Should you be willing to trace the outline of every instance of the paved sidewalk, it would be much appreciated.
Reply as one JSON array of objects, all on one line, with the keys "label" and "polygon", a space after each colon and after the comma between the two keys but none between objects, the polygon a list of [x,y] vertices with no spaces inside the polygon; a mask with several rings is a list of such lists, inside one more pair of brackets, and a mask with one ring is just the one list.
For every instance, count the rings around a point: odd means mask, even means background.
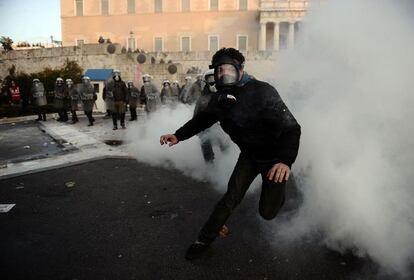
[{"label": "paved sidewalk", "polygon": [[[128,156],[126,145],[112,146],[105,144],[105,141],[113,142],[122,140],[126,132],[124,129],[112,130],[112,119],[105,119],[102,114],[95,116],[96,121],[94,126],[88,127],[86,117],[81,115],[78,123],[74,124],[66,123],[60,123],[53,119],[54,115],[50,114],[46,122],[39,122],[41,129],[62,145],[65,153],[43,158],[30,160],[21,162],[12,162],[0,169],[0,179],[8,178],[52,169],[86,162],[91,160],[107,158],[127,158]],[[35,119],[35,116],[3,120],[2,125]]]}]

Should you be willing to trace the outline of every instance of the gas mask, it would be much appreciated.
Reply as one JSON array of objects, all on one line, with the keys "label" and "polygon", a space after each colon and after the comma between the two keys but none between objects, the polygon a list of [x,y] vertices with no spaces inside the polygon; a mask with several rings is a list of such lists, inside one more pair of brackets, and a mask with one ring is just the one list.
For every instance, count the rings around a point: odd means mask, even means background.
[{"label": "gas mask", "polygon": [[235,65],[231,64],[222,64],[216,67],[217,71],[216,76],[217,77],[216,82],[220,87],[227,87],[235,85],[238,82],[239,78],[239,72]]},{"label": "gas mask", "polygon": [[64,84],[64,82],[62,78],[57,78],[56,81],[56,85],[59,86],[63,86]]},{"label": "gas mask", "polygon": [[236,97],[232,94],[232,90],[237,83],[239,82],[240,78],[240,70],[242,66],[236,63],[231,59],[227,57],[224,57],[221,62],[217,63],[214,67],[215,72],[214,73],[215,84],[215,88],[217,88],[218,96],[218,102],[221,107],[228,109],[232,107],[237,101]]},{"label": "gas mask", "polygon": [[113,79],[116,81],[120,81],[121,77],[120,76],[121,74],[119,70],[114,70],[113,75]]},{"label": "gas mask", "polygon": [[214,69],[214,75],[216,83],[216,87],[219,89],[226,87],[231,87],[237,84],[240,79],[240,71],[243,69],[243,65],[238,62],[238,61],[227,56],[222,56],[217,62],[216,60],[212,66],[211,64],[209,68]]},{"label": "gas mask", "polygon": [[68,88],[72,88],[73,84],[73,81],[71,79],[67,79],[66,82],[66,84]]},{"label": "gas mask", "polygon": [[149,84],[151,80],[151,79],[149,75],[145,75],[144,74],[143,79],[144,84]]},{"label": "gas mask", "polygon": [[219,105],[227,109],[233,106],[237,101],[236,97],[232,94],[232,90],[235,85],[239,82],[240,78],[240,72],[243,68],[243,65],[238,62],[238,61],[227,56],[223,56],[209,68],[214,68],[214,78],[216,83],[215,86],[218,91],[218,99]]},{"label": "gas mask", "polygon": [[82,78],[82,83],[85,85],[89,85],[90,83],[90,78],[89,77],[86,77]]}]

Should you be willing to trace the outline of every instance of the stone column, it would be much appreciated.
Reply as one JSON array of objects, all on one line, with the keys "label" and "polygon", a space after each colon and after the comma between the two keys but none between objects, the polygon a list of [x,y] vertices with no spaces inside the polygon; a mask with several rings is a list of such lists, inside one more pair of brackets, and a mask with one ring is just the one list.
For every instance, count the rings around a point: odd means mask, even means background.
[{"label": "stone column", "polygon": [[274,22],[274,26],[273,41],[273,49],[274,51],[278,51],[279,49],[279,22]]},{"label": "stone column", "polygon": [[294,47],[294,22],[289,22],[289,27],[288,44],[288,49],[290,49]]},{"label": "stone column", "polygon": [[266,49],[266,22],[261,22],[260,24],[260,28],[259,45],[259,51],[265,51]]}]

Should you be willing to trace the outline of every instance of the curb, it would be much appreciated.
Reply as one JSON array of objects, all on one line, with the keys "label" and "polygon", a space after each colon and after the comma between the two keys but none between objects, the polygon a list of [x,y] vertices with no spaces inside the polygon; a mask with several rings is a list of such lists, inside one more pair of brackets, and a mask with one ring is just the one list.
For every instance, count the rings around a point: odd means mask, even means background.
[{"label": "curb", "polygon": [[96,161],[104,159],[133,159],[135,158],[129,156],[115,155],[101,155],[103,156],[98,156],[93,158],[78,160],[80,161],[69,162],[41,168],[24,171],[12,174],[2,175],[0,175],[0,181],[8,179],[22,176],[37,173],[44,172],[57,169],[83,164],[89,162]]}]

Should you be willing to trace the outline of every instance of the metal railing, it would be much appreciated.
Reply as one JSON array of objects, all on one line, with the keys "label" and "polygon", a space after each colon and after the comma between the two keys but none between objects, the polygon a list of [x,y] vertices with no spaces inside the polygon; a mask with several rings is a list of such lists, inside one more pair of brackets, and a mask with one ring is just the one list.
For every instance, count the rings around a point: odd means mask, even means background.
[{"label": "metal railing", "polygon": [[306,10],[308,9],[309,1],[305,1],[277,0],[261,0],[260,3],[259,10],[262,11],[280,11],[299,10]]}]

